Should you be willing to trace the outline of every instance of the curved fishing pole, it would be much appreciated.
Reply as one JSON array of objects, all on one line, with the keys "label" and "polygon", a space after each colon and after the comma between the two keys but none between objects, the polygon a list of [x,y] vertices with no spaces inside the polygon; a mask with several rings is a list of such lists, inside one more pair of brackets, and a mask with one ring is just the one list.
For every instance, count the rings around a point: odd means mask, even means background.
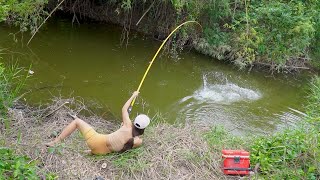
[{"label": "curved fishing pole", "polygon": [[[186,21],[175,28],[162,43],[158,50],[157,51],[149,64],[149,65],[146,71],[143,76],[141,81],[138,87],[137,91],[139,91],[151,67],[157,56],[165,44],[172,35],[181,27],[186,24],[190,23],[194,23],[198,24],[202,29],[202,26],[196,21]],[[135,99],[133,99],[129,108],[128,111],[130,113],[135,102]]]}]

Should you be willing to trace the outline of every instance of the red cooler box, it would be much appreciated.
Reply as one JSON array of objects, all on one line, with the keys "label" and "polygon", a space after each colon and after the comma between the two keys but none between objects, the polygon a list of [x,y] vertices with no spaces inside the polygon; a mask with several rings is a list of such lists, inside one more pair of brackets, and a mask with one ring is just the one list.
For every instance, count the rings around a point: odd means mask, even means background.
[{"label": "red cooler box", "polygon": [[249,159],[250,154],[249,152],[242,150],[222,150],[222,156],[224,159],[223,166],[223,170],[224,174],[229,175],[249,175],[251,169],[250,166],[250,157]]}]

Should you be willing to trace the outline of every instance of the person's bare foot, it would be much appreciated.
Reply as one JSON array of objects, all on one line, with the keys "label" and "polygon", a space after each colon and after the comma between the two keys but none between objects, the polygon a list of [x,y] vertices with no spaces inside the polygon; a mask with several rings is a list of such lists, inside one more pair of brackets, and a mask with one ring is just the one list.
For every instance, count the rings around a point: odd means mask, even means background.
[{"label": "person's bare foot", "polygon": [[53,141],[50,142],[45,144],[47,147],[53,147],[56,143]]},{"label": "person's bare foot", "polygon": [[58,138],[54,139],[54,140],[50,142],[45,144],[47,147],[52,147],[56,145],[56,144],[60,142],[60,140],[61,139]]},{"label": "person's bare foot", "polygon": [[90,150],[85,150],[84,153],[86,153],[88,155],[92,155],[92,151]]}]

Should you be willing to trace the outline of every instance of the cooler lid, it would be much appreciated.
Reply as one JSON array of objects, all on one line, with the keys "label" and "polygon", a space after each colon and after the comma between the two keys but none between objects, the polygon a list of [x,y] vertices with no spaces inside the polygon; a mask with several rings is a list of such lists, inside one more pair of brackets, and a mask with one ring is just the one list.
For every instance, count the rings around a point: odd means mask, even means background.
[{"label": "cooler lid", "polygon": [[249,156],[250,154],[250,153],[244,150],[222,150],[222,154],[224,155],[233,156]]}]

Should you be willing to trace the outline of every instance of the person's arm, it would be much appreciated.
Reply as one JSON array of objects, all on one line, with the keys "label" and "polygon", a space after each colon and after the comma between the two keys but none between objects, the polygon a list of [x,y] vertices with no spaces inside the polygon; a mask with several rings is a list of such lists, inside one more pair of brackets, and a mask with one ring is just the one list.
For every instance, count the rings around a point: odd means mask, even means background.
[{"label": "person's arm", "polygon": [[132,100],[138,96],[139,92],[137,91],[135,91],[132,95],[127,101],[122,108],[122,113],[123,125],[129,127],[131,127],[132,123],[129,117],[128,108],[130,107]]},{"label": "person's arm", "polygon": [[142,138],[138,137],[140,136],[135,136],[137,137],[134,137],[133,146],[132,148],[136,148],[142,145]]},{"label": "person's arm", "polygon": [[140,136],[135,136],[137,137],[131,138],[129,139],[125,145],[124,143],[124,147],[118,152],[122,153],[126,151],[131,149],[136,148],[142,145],[142,138],[138,137]]}]

